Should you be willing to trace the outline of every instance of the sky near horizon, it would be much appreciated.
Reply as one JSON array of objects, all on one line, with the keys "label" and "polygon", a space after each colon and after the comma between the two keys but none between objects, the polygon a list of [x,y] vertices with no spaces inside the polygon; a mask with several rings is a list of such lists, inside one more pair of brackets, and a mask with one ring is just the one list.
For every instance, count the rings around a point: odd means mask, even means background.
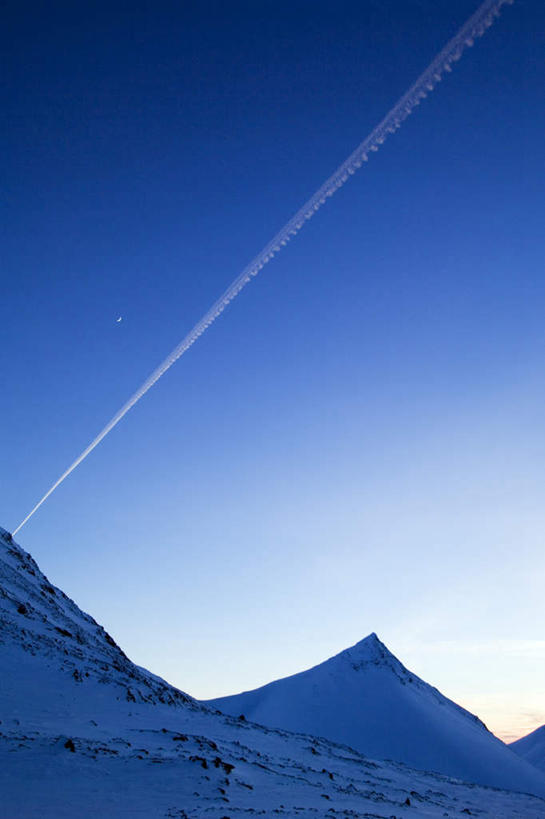
[{"label": "sky near horizon", "polygon": [[[316,664],[374,631],[405,665],[479,716],[503,738],[513,739],[545,723],[545,665],[544,357],[543,171],[545,7],[536,0],[516,0],[397,132],[269,265],[23,528],[17,537],[47,575],[108,629],[132,659],[197,697],[210,698],[249,689]],[[1,259],[2,478],[0,524],[11,530],[248,262],[377,123],[479,4],[423,1],[207,2],[36,4],[33,13],[9,2],[4,47],[7,78],[1,160],[5,195]]]}]

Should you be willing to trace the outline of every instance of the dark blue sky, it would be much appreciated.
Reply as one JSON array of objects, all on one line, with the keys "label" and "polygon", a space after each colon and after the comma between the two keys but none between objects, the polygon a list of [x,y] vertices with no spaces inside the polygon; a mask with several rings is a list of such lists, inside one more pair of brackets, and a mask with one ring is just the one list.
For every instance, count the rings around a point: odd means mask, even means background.
[{"label": "dark blue sky", "polygon": [[[19,537],[50,574],[108,627],[135,658],[199,696],[221,695],[318,661],[374,630],[395,650],[437,639],[468,640],[468,631],[488,643],[530,632],[536,618],[537,578],[543,578],[543,423],[544,373],[543,176],[545,7],[537,0],[516,0],[405,124],[280,255],[28,523]],[[8,4],[4,42],[2,284],[2,526],[13,527],[271,236],[377,123],[478,4],[468,1],[301,2]],[[434,684],[443,670],[414,655]],[[519,610],[519,619],[507,619],[505,598]]]}]

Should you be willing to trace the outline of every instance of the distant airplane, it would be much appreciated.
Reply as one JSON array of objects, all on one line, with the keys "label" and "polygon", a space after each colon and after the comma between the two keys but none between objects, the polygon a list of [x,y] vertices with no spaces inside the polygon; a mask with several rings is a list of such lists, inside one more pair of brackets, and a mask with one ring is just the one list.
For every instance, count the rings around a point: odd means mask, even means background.
[{"label": "distant airplane", "polygon": [[116,319],[116,323],[120,323],[122,320],[122,316],[120,316]]}]

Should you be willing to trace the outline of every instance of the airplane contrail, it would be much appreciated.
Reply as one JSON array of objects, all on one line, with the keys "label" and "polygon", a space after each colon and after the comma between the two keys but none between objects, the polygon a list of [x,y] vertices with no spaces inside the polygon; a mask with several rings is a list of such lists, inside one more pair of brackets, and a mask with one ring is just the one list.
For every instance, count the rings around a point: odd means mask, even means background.
[{"label": "airplane contrail", "polygon": [[451,40],[445,46],[416,81],[363,141],[234,280],[227,289],[158,367],[151,374],[77,458],[50,488],[14,531],[15,535],[52,493],[90,453],[173,364],[186,352],[260,270],[300,231],[303,226],[321,207],[368,159],[370,153],[378,150],[390,134],[395,132],[425,97],[433,90],[444,74],[452,70],[452,64],[459,60],[465,50],[473,45],[476,38],[481,37],[498,16],[503,5],[511,5],[515,0],[485,0]]}]

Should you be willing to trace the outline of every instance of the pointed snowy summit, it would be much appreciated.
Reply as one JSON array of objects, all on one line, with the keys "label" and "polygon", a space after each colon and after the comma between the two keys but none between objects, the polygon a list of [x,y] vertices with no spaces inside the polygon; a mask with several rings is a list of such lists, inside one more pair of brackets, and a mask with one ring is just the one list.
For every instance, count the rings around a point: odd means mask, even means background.
[{"label": "pointed snowy summit", "polygon": [[489,731],[479,718],[459,706],[410,671],[388,650],[374,632],[366,638],[315,667],[248,692],[207,701],[211,705],[230,715],[244,714],[246,718],[264,725],[322,737],[350,746],[373,758],[388,759],[407,764],[413,767],[488,785],[535,792],[545,787],[545,780],[527,765],[521,766],[515,754]]}]

